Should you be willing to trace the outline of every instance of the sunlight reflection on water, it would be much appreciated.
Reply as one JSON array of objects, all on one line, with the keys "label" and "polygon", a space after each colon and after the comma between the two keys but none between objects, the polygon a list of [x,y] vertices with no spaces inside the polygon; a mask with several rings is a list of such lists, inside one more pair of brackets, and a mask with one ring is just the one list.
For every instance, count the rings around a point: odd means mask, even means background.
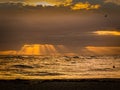
[{"label": "sunlight reflection on water", "polygon": [[120,78],[120,56],[97,56],[93,57],[89,56],[70,57],[66,56],[39,56],[31,57],[27,56],[25,57],[0,57],[0,79],[14,79],[18,78],[23,79],[69,79],[90,78]]}]

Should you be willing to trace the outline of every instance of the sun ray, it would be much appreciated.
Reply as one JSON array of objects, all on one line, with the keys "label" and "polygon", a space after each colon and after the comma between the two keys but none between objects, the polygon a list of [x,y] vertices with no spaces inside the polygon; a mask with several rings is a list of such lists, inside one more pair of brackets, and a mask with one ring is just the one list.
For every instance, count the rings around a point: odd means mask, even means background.
[{"label": "sun ray", "polygon": [[40,48],[38,44],[34,44],[36,45],[33,45],[33,55],[40,55],[40,52],[39,48]]}]

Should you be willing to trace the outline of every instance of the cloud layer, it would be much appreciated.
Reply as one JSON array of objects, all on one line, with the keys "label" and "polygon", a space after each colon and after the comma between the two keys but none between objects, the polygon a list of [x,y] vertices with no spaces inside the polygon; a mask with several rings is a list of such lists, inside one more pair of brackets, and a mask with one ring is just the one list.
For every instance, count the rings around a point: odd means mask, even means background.
[{"label": "cloud layer", "polygon": [[71,4],[72,2],[72,0],[26,0],[28,1],[23,1],[24,5],[36,6],[37,5],[44,5],[42,6],[46,5],[45,6],[49,5],[54,6],[61,6],[59,5],[67,6]]},{"label": "cloud layer", "polygon": [[92,33],[97,35],[101,35],[105,36],[103,35],[110,36],[108,35],[113,36],[120,36],[120,32],[118,31],[116,31],[112,30],[114,31],[110,31],[106,30],[108,31],[104,30],[100,30],[102,31],[95,31]]},{"label": "cloud layer", "polygon": [[40,5],[44,7],[47,6],[45,7],[49,6],[58,7],[62,7],[60,6],[67,8],[65,7],[69,7],[69,9],[76,10],[82,10],[80,9],[84,10],[82,9],[86,10],[97,9],[103,8],[101,9],[107,9],[108,7],[111,8],[119,7],[120,9],[120,0],[0,0],[1,5],[3,3],[14,3],[11,5],[19,4],[18,7],[20,4],[24,7],[25,6],[30,6],[35,7],[40,6]]},{"label": "cloud layer", "polygon": [[81,55],[79,54],[84,55],[113,55],[117,54],[116,55],[120,53],[120,47],[108,47],[92,46],[88,46],[81,48],[80,47],[78,48],[79,52],[80,53],[77,53],[73,50],[71,50],[67,47],[63,45],[59,45],[45,44],[30,44],[22,46],[20,50],[16,51],[18,50],[1,51],[0,50],[0,55]]},{"label": "cloud layer", "polygon": [[80,2],[78,3],[77,3],[73,6],[71,6],[71,9],[74,10],[87,9],[85,10],[96,9],[100,8],[100,5],[98,4],[93,5],[87,2],[84,3]]},{"label": "cloud layer", "polygon": [[118,5],[120,5],[120,0],[106,0],[103,2],[108,3],[112,3]]},{"label": "cloud layer", "polygon": [[[35,44],[45,45],[46,44],[55,46],[56,45],[62,45],[67,47],[71,51],[78,53],[83,52],[83,53],[92,52],[89,50],[94,49],[99,50],[103,48],[110,47],[119,47],[120,45],[120,10],[120,6],[113,1],[111,0],[108,1],[104,0],[0,0],[0,51],[5,50],[11,50],[6,52],[1,52],[4,53],[15,53],[15,51],[19,50],[22,46],[28,44],[28,45]],[[115,48],[113,52],[115,53],[115,51],[117,52]],[[113,48],[107,48],[112,50],[113,50]],[[89,47],[92,46],[94,47]]]}]

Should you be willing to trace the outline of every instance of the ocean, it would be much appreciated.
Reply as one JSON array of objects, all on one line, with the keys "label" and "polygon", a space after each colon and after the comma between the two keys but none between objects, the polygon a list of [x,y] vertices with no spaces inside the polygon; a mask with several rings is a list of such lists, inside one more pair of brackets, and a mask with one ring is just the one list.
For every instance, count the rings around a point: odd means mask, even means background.
[{"label": "ocean", "polygon": [[71,79],[96,78],[120,78],[120,57],[119,55],[107,56],[57,56],[51,55],[53,56],[0,56],[0,79]]}]

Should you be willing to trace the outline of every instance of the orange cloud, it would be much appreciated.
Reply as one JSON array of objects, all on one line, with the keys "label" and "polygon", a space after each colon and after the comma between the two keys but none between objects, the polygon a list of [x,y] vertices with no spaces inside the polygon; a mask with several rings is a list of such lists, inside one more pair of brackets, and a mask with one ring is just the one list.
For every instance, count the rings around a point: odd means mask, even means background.
[{"label": "orange cloud", "polygon": [[99,47],[91,46],[87,46],[86,48],[88,51],[89,52],[96,54],[105,55],[118,54],[120,54],[120,47]]},{"label": "orange cloud", "polygon": [[13,50],[8,50],[10,51],[0,51],[0,55],[15,55],[17,52]]},{"label": "orange cloud", "polygon": [[109,35],[116,36],[120,36],[120,32],[118,31],[96,31],[94,32],[93,33],[93,34],[100,35]]},{"label": "orange cloud", "polygon": [[87,10],[94,9],[99,9],[101,5],[99,4],[91,4],[88,2],[81,2],[83,1],[79,2],[72,0],[18,0],[20,1],[16,0],[7,0],[3,1],[0,2],[2,2],[15,3],[13,4],[20,3],[24,6],[31,6],[35,7],[39,5],[43,6],[44,7],[51,6],[58,7],[63,6],[64,7],[69,6],[67,7],[73,10],[78,10],[83,9]]},{"label": "orange cloud", "polygon": [[71,9],[74,10],[86,9],[87,10],[92,9],[96,9],[100,8],[100,5],[98,4],[93,5],[87,2],[84,3],[80,2],[78,3],[73,6],[71,6]]},{"label": "orange cloud", "polygon": [[61,6],[59,5],[67,6],[71,4],[72,2],[72,0],[26,0],[28,1],[24,1],[23,5],[38,6],[36,5],[49,6]]}]

